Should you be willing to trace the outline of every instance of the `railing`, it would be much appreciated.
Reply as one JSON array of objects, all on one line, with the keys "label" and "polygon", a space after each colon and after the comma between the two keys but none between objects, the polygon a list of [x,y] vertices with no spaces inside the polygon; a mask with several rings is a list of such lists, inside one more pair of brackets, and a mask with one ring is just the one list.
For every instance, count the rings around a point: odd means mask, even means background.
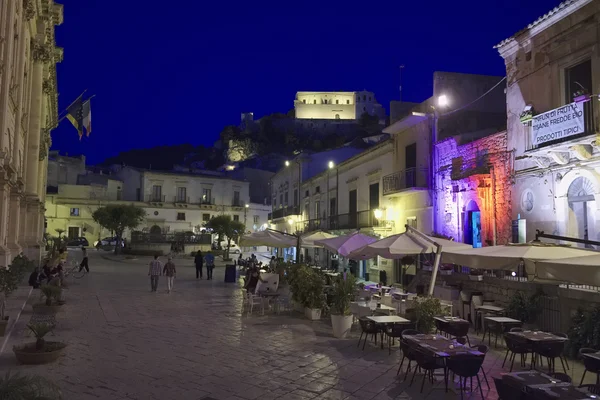
[{"label": "railing", "polygon": [[216,203],[215,198],[209,199],[203,199],[202,196],[199,200],[198,204],[203,205],[215,205]]},{"label": "railing", "polygon": [[298,215],[298,207],[296,206],[289,206],[284,208],[280,208],[270,213],[269,219],[276,219],[283,218],[287,216],[296,215]]},{"label": "railing", "polygon": [[190,202],[190,197],[182,197],[174,196],[174,198],[173,202],[176,203],[185,203],[189,204]]},{"label": "railing", "polygon": [[299,232],[309,232],[319,230],[331,230],[354,229],[376,227],[380,225],[380,221],[375,218],[373,210],[365,210],[360,212],[336,215],[325,218],[314,219],[296,222],[296,230]]},{"label": "railing", "polygon": [[408,168],[408,169],[390,174],[383,177],[383,196],[409,189],[414,188],[428,188],[429,177],[427,168]]},{"label": "railing", "polygon": [[164,233],[157,234],[136,232],[131,235],[131,244],[152,243],[170,243],[201,244],[210,245],[212,241],[211,240],[212,235],[208,234],[200,234],[194,235],[182,232],[162,234]]},{"label": "railing", "polygon": [[233,199],[231,204],[233,208],[234,207],[244,207],[245,203],[242,201],[238,199]]},{"label": "railing", "polygon": [[166,196],[164,195],[157,195],[151,194],[146,196],[146,202],[165,202],[166,200]]},{"label": "railing", "polygon": [[[537,145],[531,143],[531,136],[528,132],[527,137],[527,149],[531,150],[544,147],[566,142],[595,134],[594,113],[593,107],[594,101],[594,97],[592,99],[584,103],[582,107],[584,114],[584,132],[580,134],[573,135],[564,137],[556,140],[550,141]],[[530,129],[534,129],[531,126],[531,122],[529,122]]]}]

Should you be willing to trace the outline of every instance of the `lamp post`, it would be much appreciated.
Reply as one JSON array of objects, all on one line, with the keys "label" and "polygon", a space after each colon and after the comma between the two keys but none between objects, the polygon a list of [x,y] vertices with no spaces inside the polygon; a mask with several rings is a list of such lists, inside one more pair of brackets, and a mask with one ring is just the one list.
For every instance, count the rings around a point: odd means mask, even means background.
[{"label": "lamp post", "polygon": [[433,198],[433,218],[434,230],[437,230],[438,215],[437,200],[437,179],[436,172],[438,159],[436,143],[438,139],[438,128],[440,115],[438,108],[440,109],[447,108],[450,103],[449,97],[445,94],[441,94],[437,99],[437,108],[436,105],[430,106],[433,110],[433,117],[434,121],[432,129],[431,148],[430,155],[431,153],[430,168],[430,181],[432,186]]},{"label": "lamp post", "polygon": [[246,231],[247,229],[247,212],[249,208],[249,204],[246,204],[244,210],[244,224]]}]

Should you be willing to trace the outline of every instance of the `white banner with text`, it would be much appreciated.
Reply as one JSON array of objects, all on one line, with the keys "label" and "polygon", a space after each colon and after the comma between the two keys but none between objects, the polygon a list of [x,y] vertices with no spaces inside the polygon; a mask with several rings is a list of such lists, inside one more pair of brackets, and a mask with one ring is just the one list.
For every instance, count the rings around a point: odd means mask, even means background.
[{"label": "white banner with text", "polygon": [[534,116],[532,120],[531,143],[534,147],[545,143],[567,137],[584,133],[585,129],[584,120],[584,103],[572,103],[562,107]]}]

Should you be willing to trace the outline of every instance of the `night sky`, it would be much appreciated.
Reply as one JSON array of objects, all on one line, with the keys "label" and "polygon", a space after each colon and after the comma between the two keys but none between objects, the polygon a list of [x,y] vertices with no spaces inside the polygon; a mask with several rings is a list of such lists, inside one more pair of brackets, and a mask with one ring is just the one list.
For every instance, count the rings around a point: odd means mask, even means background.
[{"label": "night sky", "polygon": [[349,0],[342,2],[271,2],[115,0],[59,0],[64,6],[64,25],[57,27],[56,44],[64,48],[64,61],[58,66],[59,101],[61,111],[84,90],[97,96],[92,100],[93,134],[79,142],[76,131],[66,119],[52,134],[53,149],[72,154],[86,154],[89,163],[97,163],[128,149],[183,143],[212,145],[225,125],[239,124],[241,112],[252,111],[256,118],[275,112],[286,112],[292,109],[295,91],[327,90],[338,91],[371,90],[388,111],[390,101],[399,98],[399,65],[403,64],[403,101],[422,101],[432,94],[432,75],[435,70],[498,75],[505,75],[503,61],[493,46],[521,29],[558,4],[561,0],[506,0],[420,1],[400,0],[376,2]]}]

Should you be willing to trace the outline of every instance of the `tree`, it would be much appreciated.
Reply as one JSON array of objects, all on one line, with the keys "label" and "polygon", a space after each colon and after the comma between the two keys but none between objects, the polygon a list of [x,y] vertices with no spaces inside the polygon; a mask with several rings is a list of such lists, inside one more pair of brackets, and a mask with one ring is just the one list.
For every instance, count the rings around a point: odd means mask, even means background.
[{"label": "tree", "polygon": [[231,241],[234,237],[238,241],[239,236],[243,234],[245,230],[245,225],[238,221],[233,221],[230,215],[219,215],[209,220],[205,225],[206,228],[211,230],[218,235],[219,244],[225,236],[227,239],[227,246],[224,258],[225,260],[229,260],[229,250],[231,245]]},{"label": "tree", "polygon": [[94,221],[104,228],[115,233],[116,238],[115,253],[119,253],[121,247],[122,237],[125,229],[134,229],[141,224],[146,215],[145,211],[141,208],[133,205],[108,205],[98,208],[92,215]]}]

